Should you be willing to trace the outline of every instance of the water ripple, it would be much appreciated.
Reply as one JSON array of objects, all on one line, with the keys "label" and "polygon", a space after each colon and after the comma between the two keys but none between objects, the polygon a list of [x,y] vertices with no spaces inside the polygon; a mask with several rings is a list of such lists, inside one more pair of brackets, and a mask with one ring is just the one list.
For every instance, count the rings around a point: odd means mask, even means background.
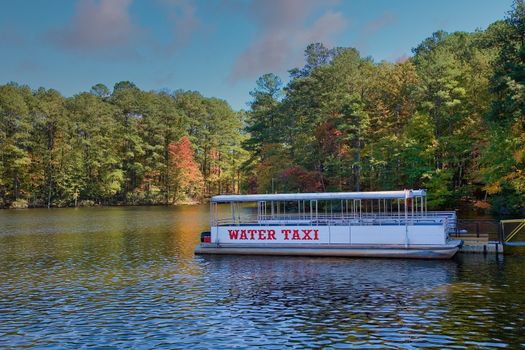
[{"label": "water ripple", "polygon": [[[74,211],[78,226],[62,218],[72,213],[58,210],[28,215],[0,213],[0,232],[8,230],[10,234],[0,235],[0,348],[58,348],[62,349],[111,348],[163,349],[184,348],[200,349],[245,348],[409,349],[424,348],[525,348],[525,257],[512,256],[501,259],[471,255],[448,261],[267,257],[193,256],[193,248],[198,239],[198,233],[207,226],[206,208],[194,207],[177,210],[170,208],[148,208]],[[41,232],[27,231],[46,226]],[[90,224],[94,215],[96,223]],[[150,227],[145,222],[156,223]]]}]

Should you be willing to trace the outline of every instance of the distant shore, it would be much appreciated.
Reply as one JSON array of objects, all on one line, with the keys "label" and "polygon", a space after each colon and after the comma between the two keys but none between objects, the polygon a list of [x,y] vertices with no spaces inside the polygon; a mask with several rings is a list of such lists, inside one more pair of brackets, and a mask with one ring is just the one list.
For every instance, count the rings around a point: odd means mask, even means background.
[{"label": "distant shore", "polygon": [[183,200],[172,203],[164,204],[166,203],[120,203],[116,202],[110,203],[96,203],[92,201],[79,201],[76,206],[74,205],[52,205],[49,207],[46,205],[33,205],[29,204],[25,201],[15,201],[8,205],[0,206],[0,210],[12,210],[35,209],[49,208],[49,209],[72,208],[83,208],[106,207],[132,207],[145,206],[158,207],[163,206],[170,207],[179,206],[198,205],[208,203],[208,198],[200,200]]}]

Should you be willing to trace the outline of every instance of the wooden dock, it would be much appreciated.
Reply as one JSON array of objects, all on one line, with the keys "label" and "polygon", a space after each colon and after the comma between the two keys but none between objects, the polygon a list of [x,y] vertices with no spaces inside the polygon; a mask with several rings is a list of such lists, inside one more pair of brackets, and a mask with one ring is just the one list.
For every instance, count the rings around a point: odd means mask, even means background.
[{"label": "wooden dock", "polygon": [[461,253],[481,253],[485,254],[490,253],[494,254],[503,253],[503,245],[500,241],[496,240],[489,240],[489,233],[462,233],[451,235],[455,239],[461,239],[464,243],[460,250]]}]

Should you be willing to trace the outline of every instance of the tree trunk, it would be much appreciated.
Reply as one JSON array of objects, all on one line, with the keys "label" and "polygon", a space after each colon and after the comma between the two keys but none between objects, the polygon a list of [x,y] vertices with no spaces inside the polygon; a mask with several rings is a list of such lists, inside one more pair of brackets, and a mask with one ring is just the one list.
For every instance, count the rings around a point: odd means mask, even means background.
[{"label": "tree trunk", "polygon": [[[204,182],[204,190],[205,194],[208,194],[210,192],[208,186],[208,174],[207,170],[208,164],[208,148],[206,145],[204,148],[204,155],[202,168],[203,170],[202,171]],[[205,141],[206,143],[207,141],[207,137]]]},{"label": "tree trunk", "polygon": [[47,147],[48,153],[47,175],[48,185],[47,208],[51,208],[51,202],[53,186],[52,181],[53,174],[52,165],[53,154],[52,153],[54,146],[54,125],[50,124],[48,124],[48,143]]},{"label": "tree trunk", "polygon": [[240,194],[240,171],[238,168],[237,173],[237,184],[236,193],[239,194]]},{"label": "tree trunk", "polygon": [[360,192],[360,178],[361,174],[360,170],[361,166],[360,164],[361,152],[361,143],[360,138],[358,133],[357,144],[357,152],[356,156],[357,156],[356,162],[355,181],[355,188],[356,192]]},{"label": "tree trunk", "polygon": [[16,202],[18,199],[19,192],[18,187],[18,172],[15,170],[13,177],[13,197]]},{"label": "tree trunk", "polygon": [[220,194],[222,189],[221,186],[221,166],[220,168],[221,155],[219,151],[218,154],[218,194]]},{"label": "tree trunk", "polygon": [[168,205],[169,198],[170,192],[169,194],[170,187],[169,166],[170,168],[169,159],[169,141],[165,140],[164,150],[164,154],[165,170],[163,182],[164,182],[164,205]]}]

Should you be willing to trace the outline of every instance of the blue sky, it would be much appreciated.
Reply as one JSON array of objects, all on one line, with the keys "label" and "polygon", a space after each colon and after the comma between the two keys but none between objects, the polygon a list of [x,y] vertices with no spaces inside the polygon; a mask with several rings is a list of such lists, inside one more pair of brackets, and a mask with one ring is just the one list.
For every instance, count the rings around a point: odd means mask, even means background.
[{"label": "blue sky", "polygon": [[276,73],[286,82],[290,68],[302,65],[303,51],[308,42],[322,42],[329,46],[357,47],[364,56],[372,56],[376,61],[387,60],[392,61],[411,55],[411,49],[436,30],[455,31],[471,31],[484,28],[495,20],[502,19],[511,7],[512,0],[338,0],[238,0],[193,1],[189,0],[0,0],[0,84],[13,81],[36,88],[42,86],[59,90],[67,97],[89,89],[95,83],[103,83],[111,88],[117,81],[130,80],[145,90],[197,90],[206,96],[224,98],[237,110],[245,107],[257,77],[268,72]]}]

